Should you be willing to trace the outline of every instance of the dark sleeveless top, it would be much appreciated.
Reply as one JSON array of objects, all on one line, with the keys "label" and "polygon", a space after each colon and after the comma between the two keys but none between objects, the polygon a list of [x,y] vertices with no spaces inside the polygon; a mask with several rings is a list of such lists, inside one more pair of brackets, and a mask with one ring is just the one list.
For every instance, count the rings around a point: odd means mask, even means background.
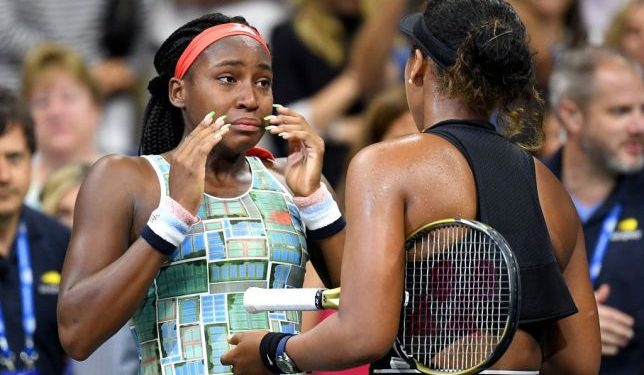
[{"label": "dark sleeveless top", "polygon": [[537,190],[535,168],[533,157],[496,132],[492,124],[485,122],[465,120],[448,120],[436,124],[425,130],[425,133],[438,135],[453,144],[466,158],[474,175],[477,194],[477,219],[493,227],[505,237],[516,256],[520,267],[521,299],[520,324],[553,321],[576,313],[577,309],[564,281],[559,265],[556,259],[539,201]]},{"label": "dark sleeveless top", "polygon": [[[438,123],[427,129],[425,133],[438,135],[453,144],[466,158],[474,176],[477,194],[477,220],[486,223],[502,234],[508,242],[520,265],[521,305],[519,328],[530,334],[543,347],[549,326],[554,321],[576,313],[577,309],[565,283],[555,255],[540,205],[537,190],[534,160],[531,155],[513,144],[497,132],[491,123],[467,120],[449,120]],[[407,361],[398,358],[393,348],[385,357],[371,364],[369,374],[392,373],[421,373],[417,371],[398,366]]]}]

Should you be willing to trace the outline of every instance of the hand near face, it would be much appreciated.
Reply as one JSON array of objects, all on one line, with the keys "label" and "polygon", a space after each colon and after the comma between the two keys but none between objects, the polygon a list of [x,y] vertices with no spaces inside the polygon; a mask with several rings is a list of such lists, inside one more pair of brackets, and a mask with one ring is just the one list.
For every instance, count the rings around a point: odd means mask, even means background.
[{"label": "hand near face", "polygon": [[199,123],[191,133],[186,136],[172,154],[171,166],[169,177],[170,196],[187,210],[196,215],[204,191],[205,177],[205,167],[207,157],[215,145],[219,143],[224,135],[228,132],[230,125],[224,123],[225,115],[213,120],[214,112],[211,112]]},{"label": "hand near face", "polygon": [[229,338],[228,342],[235,347],[224,354],[220,359],[222,364],[232,366],[232,370],[235,375],[261,375],[263,374],[270,375],[271,373],[264,365],[259,355],[259,348],[262,338],[266,335],[267,331],[253,331],[251,332],[238,333]]},{"label": "hand near face", "polygon": [[277,107],[278,115],[270,118],[270,126],[266,128],[271,134],[276,134],[288,142],[289,150],[285,172],[287,185],[296,196],[309,196],[320,187],[321,175],[324,150],[324,141],[316,133],[301,115],[285,107]]}]

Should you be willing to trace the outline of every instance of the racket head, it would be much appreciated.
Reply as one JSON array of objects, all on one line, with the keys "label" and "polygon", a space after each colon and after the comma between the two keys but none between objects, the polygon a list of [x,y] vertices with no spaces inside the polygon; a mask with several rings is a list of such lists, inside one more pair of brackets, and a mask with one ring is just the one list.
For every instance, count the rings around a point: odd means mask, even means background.
[{"label": "racket head", "polygon": [[517,327],[520,308],[520,290],[519,267],[515,256],[503,236],[488,225],[472,220],[456,218],[432,222],[415,231],[405,241],[406,264],[405,275],[405,302],[402,307],[399,331],[396,341],[395,349],[400,356],[415,366],[421,372],[434,375],[451,374],[465,375],[478,373],[496,362],[503,354],[511,342]]}]

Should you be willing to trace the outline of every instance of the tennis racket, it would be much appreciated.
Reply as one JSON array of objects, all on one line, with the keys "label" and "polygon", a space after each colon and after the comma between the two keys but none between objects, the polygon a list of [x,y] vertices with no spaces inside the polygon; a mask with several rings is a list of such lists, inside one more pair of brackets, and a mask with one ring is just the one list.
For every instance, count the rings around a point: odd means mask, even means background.
[{"label": "tennis racket", "polygon": [[[520,285],[517,261],[505,239],[494,229],[482,223],[464,219],[447,219],[425,225],[408,237],[405,243],[406,258],[404,292],[398,334],[394,346],[395,352],[414,367],[425,374],[438,375],[448,374],[466,375],[479,373],[497,361],[509,346],[518,324]],[[249,312],[285,310],[313,310],[338,307],[340,303],[340,289],[271,289],[249,288],[244,297],[244,305]]]}]

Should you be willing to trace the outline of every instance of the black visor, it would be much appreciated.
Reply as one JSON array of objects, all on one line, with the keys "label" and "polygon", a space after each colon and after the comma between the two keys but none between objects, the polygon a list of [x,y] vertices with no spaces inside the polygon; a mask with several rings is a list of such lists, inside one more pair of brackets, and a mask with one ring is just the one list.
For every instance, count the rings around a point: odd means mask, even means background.
[{"label": "black visor", "polygon": [[434,36],[429,30],[425,24],[422,13],[413,13],[402,18],[399,25],[400,30],[415,44],[426,54],[434,60],[440,67],[444,68],[453,65],[456,59],[456,52]]}]

